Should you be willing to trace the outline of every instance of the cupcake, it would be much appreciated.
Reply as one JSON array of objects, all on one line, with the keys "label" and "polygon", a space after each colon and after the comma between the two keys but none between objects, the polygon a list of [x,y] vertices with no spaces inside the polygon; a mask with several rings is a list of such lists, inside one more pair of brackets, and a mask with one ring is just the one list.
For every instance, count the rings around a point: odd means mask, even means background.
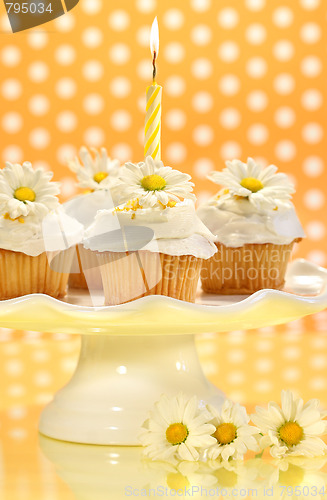
[{"label": "cupcake", "polygon": [[129,200],[114,209],[98,211],[94,222],[86,232],[84,247],[96,252],[102,276],[106,304],[111,305],[124,303],[149,295],[163,295],[194,303],[196,290],[203,261],[210,258],[215,252],[214,237],[197,216],[195,212],[193,186],[188,175],[163,165],[161,161],[155,161],[148,156],[145,161],[137,164],[128,163],[121,169],[119,188],[123,197]]},{"label": "cupcake", "polygon": [[26,162],[22,165],[7,163],[5,168],[0,173],[0,299],[7,299],[32,293],[42,293],[57,297],[62,297],[66,294],[67,282],[74,255],[75,244],[83,238],[83,227],[76,221],[66,215],[61,209],[56,195],[59,194],[59,183],[50,182],[53,174],[40,168],[33,170],[31,163]]},{"label": "cupcake", "polygon": [[285,174],[277,173],[277,167],[273,165],[263,169],[249,157],[246,164],[238,160],[227,161],[225,169],[221,172],[211,172],[207,178],[223,187],[216,195],[198,209],[197,214],[203,222],[216,237],[217,252],[211,259],[204,261],[201,273],[202,289],[207,292],[221,294],[249,294],[264,288],[283,289],[286,269],[294,244],[304,238],[304,233],[290,198],[294,192],[294,187]]},{"label": "cupcake", "polygon": [[[85,146],[80,149],[79,157],[68,163],[68,167],[76,174],[78,181],[78,186],[86,191],[69,201],[63,204],[67,214],[75,218],[86,228],[92,223],[98,210],[103,209],[110,209],[117,205],[119,200],[119,192],[117,188],[120,163],[117,159],[110,159],[105,148],[103,148],[99,151],[93,148],[89,151]],[[86,250],[79,245],[77,248],[77,255],[79,264],[80,272],[71,274],[69,280],[69,285],[71,288],[94,289],[102,289],[102,283],[101,276],[97,266],[97,261],[93,253]]]}]

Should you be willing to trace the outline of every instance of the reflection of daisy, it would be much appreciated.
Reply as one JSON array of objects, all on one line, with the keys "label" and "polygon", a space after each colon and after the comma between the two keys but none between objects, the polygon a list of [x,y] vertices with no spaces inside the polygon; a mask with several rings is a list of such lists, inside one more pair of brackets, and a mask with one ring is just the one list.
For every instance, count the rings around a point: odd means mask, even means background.
[{"label": "reflection of daisy", "polygon": [[326,434],[327,430],[327,422],[321,419],[326,415],[318,410],[319,400],[315,399],[309,401],[304,405],[303,399],[295,399],[291,391],[282,391],[281,396],[281,408],[274,402],[268,403],[268,409],[256,407],[256,414],[252,415],[251,419],[264,435],[261,439],[260,444],[263,448],[270,446],[270,452],[273,457],[278,458],[289,456],[297,456],[302,455],[310,457],[319,456],[323,455],[327,449],[326,445],[318,436]]},{"label": "reflection of daisy", "polygon": [[258,448],[256,439],[254,436],[258,434],[258,429],[252,426],[248,425],[250,419],[247,414],[246,409],[238,404],[228,400],[227,399],[224,403],[220,411],[210,405],[206,406],[214,418],[209,422],[215,426],[215,431],[213,434],[215,441],[214,445],[208,450],[208,459],[215,459],[220,457],[224,460],[232,459],[242,459],[247,450],[252,450],[256,451]]},{"label": "reflection of daisy", "polygon": [[82,147],[79,153],[82,165],[77,157],[68,163],[68,167],[75,173],[79,181],[79,187],[96,191],[98,190],[109,189],[117,184],[117,177],[119,172],[120,162],[116,159],[110,159],[105,148],[101,148],[100,152],[94,148],[89,151],[86,147]]},{"label": "reflection of daisy", "polygon": [[226,168],[221,172],[213,172],[209,174],[208,178],[214,182],[225,187],[219,194],[218,203],[224,201],[228,198],[235,196],[248,199],[255,207],[261,206],[275,208],[278,201],[284,202],[290,199],[293,192],[294,194],[294,187],[289,180],[286,174],[280,173],[276,173],[278,167],[271,165],[263,169],[251,158],[248,159],[246,164],[238,160],[226,161]]},{"label": "reflection of daisy", "polygon": [[199,410],[197,399],[195,396],[188,400],[185,395],[181,394],[170,399],[166,395],[162,395],[159,401],[154,405],[154,409],[150,411],[148,420],[144,423],[139,437],[140,441],[145,448],[145,454],[150,458],[156,460],[167,460],[172,457],[176,457],[183,460],[198,460],[199,456],[199,451],[211,446],[215,440],[211,435],[215,430],[215,427],[207,423],[210,418],[210,414],[205,410]]},{"label": "reflection of daisy", "polygon": [[143,207],[151,207],[160,203],[165,206],[170,202],[178,202],[186,198],[195,200],[195,196],[191,192],[193,189],[194,184],[188,181],[192,178],[187,174],[182,173],[168,166],[164,166],[161,161],[154,161],[150,155],[143,161],[136,165],[132,163],[128,163],[121,169],[119,178],[122,183],[118,186],[121,190],[122,198],[129,199],[138,199],[139,204]]},{"label": "reflection of daisy", "polygon": [[[45,171],[41,168],[34,170],[29,162],[26,162],[21,165],[7,162],[5,168],[0,171],[0,209],[5,218],[12,219],[22,218],[28,215],[33,215],[39,218],[44,217],[50,210],[54,209],[58,206],[59,202],[56,196],[60,192],[59,187],[59,183],[50,182],[53,174]],[[23,222],[23,218],[19,221]]]}]

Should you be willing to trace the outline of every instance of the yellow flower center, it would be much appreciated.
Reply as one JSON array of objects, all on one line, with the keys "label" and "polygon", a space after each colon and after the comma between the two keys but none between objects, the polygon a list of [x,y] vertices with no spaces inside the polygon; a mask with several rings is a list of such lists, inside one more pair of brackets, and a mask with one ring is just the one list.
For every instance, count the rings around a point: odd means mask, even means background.
[{"label": "yellow flower center", "polygon": [[218,443],[223,445],[231,443],[236,437],[236,428],[234,424],[232,423],[222,423],[217,427],[215,432],[211,436],[215,437]]},{"label": "yellow flower center", "polygon": [[173,445],[177,445],[182,443],[185,442],[189,433],[187,428],[184,424],[180,423],[174,423],[169,426],[166,431],[166,438],[169,443]]},{"label": "yellow flower center", "polygon": [[106,172],[102,172],[100,171],[95,174],[93,178],[95,182],[100,183],[106,178],[108,177],[108,173]]},{"label": "yellow flower center", "polygon": [[303,431],[302,427],[300,427],[298,423],[294,422],[287,422],[281,426],[279,430],[279,435],[281,440],[289,446],[291,446],[299,444],[303,437]]},{"label": "yellow flower center", "polygon": [[264,186],[262,182],[259,180],[255,178],[251,177],[246,177],[248,178],[243,178],[240,184],[241,184],[241,186],[249,190],[254,193],[258,192],[259,190],[263,189]]},{"label": "yellow flower center", "polygon": [[149,175],[144,177],[141,181],[141,186],[147,191],[155,191],[164,189],[166,185],[166,181],[163,177],[156,174],[152,174],[154,175]]},{"label": "yellow flower center", "polygon": [[167,479],[166,479],[168,487],[172,490],[176,490],[188,488],[190,484],[187,478],[180,473],[175,473],[171,472],[167,474]]},{"label": "yellow flower center", "polygon": [[305,475],[304,469],[296,465],[290,463],[287,470],[285,471],[280,470],[279,473],[279,479],[278,484],[282,485],[283,486],[296,486],[301,484],[304,478],[304,473]]},{"label": "yellow flower center", "polygon": [[36,198],[36,194],[35,193],[31,188],[27,187],[21,187],[17,189],[16,189],[14,193],[14,197],[18,200],[24,202],[28,201],[33,202],[34,202]]}]

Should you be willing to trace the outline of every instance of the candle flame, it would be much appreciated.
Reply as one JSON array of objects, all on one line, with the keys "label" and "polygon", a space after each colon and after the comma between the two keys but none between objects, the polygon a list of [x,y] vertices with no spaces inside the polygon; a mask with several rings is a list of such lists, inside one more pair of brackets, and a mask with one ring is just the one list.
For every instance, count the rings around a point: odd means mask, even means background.
[{"label": "candle flame", "polygon": [[159,30],[157,17],[156,16],[151,27],[150,42],[150,48],[152,56],[153,56],[157,57],[159,52]]}]

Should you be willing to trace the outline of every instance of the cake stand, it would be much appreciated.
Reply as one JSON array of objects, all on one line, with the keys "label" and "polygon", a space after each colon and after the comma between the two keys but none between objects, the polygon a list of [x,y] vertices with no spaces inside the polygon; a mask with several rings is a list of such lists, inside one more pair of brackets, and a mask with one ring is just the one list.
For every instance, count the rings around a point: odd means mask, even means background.
[{"label": "cake stand", "polygon": [[[202,407],[209,402],[216,405],[222,405],[224,394],[207,380],[201,368],[195,346],[195,334],[256,328],[288,322],[322,310],[327,306],[327,270],[303,260],[296,260],[290,265],[286,279],[285,291],[262,290],[249,296],[221,296],[199,293],[195,305],[163,296],[151,296],[118,306],[91,306],[88,293],[77,292],[69,295],[64,302],[44,295],[35,294],[0,302],[0,325],[3,327],[82,335],[81,352],[76,370],[70,382],[55,395],[54,399],[42,412],[39,429],[42,434],[56,439],[78,443],[110,445],[138,445],[137,433],[149,410],[161,394],[174,395],[181,391],[190,396],[196,394]],[[99,294],[98,302],[103,304],[103,297]]]}]

